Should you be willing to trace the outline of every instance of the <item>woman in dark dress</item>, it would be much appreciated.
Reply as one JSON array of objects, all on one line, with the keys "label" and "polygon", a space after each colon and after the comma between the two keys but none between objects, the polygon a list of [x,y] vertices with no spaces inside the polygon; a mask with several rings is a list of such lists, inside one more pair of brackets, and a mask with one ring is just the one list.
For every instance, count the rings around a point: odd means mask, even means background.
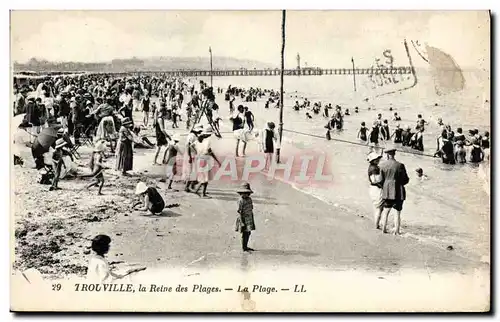
[{"label": "woman in dark dress", "polygon": [[133,147],[132,149],[133,137],[132,133],[130,130],[133,126],[133,122],[128,118],[123,118],[122,125],[119,131],[119,137],[117,151],[117,156],[116,169],[122,171],[122,175],[128,175],[127,172],[133,169]]},{"label": "woman in dark dress", "polygon": [[[147,187],[145,183],[139,182],[136,187],[135,194],[143,197],[143,208],[137,210],[148,211],[154,215],[161,213],[165,207],[165,203],[162,197],[156,188],[152,187]],[[133,208],[135,209],[141,203],[137,203]]]}]

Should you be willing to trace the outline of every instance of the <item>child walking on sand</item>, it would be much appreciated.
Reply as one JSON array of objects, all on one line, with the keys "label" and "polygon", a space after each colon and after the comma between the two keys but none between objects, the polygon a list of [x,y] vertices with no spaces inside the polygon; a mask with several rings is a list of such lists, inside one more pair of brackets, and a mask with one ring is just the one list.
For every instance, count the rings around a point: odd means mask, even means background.
[{"label": "child walking on sand", "polygon": [[179,148],[178,143],[180,140],[179,136],[176,134],[172,136],[172,141],[168,143],[166,153],[166,160],[163,161],[166,163],[166,179],[169,180],[167,189],[172,189],[172,185],[174,177],[177,173],[177,166],[176,159],[179,152]]},{"label": "child walking on sand", "polygon": [[92,175],[89,175],[93,177],[93,182],[86,186],[87,190],[95,186],[99,186],[98,195],[102,195],[102,190],[104,183],[104,178],[103,173],[106,168],[103,164],[105,144],[102,141],[97,143],[92,153],[90,163],[89,165],[92,171]]},{"label": "child walking on sand", "polygon": [[253,251],[255,250],[248,247],[248,244],[251,233],[251,231],[255,230],[255,226],[253,212],[253,204],[252,200],[250,196],[253,192],[250,187],[250,183],[243,183],[240,189],[237,190],[237,192],[241,197],[238,202],[238,216],[236,220],[236,224],[235,231],[241,232],[242,238],[242,250],[246,252]]}]

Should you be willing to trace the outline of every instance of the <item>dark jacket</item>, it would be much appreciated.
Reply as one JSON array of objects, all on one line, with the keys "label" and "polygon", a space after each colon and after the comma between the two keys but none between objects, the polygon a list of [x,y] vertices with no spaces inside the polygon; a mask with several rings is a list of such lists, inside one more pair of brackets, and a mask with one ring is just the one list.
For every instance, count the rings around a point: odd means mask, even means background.
[{"label": "dark jacket", "polygon": [[405,200],[406,196],[406,192],[404,186],[409,182],[409,178],[407,174],[405,166],[401,163],[393,159],[390,159],[385,161],[380,164],[380,168],[383,182],[382,191],[382,199],[395,200]]}]

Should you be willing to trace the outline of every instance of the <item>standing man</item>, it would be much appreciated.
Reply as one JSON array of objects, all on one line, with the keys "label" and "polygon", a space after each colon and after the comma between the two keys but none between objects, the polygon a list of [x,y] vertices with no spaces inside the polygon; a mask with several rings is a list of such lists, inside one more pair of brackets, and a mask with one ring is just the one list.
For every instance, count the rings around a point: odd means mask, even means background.
[{"label": "standing man", "polygon": [[405,185],[409,183],[409,178],[405,166],[401,163],[395,160],[395,155],[396,149],[390,148],[385,150],[388,159],[380,164],[380,171],[382,178],[383,185],[382,188],[383,209],[382,218],[382,231],[386,233],[387,222],[389,213],[393,208],[396,212],[394,219],[394,235],[400,235],[400,216],[404,200],[406,196]]}]

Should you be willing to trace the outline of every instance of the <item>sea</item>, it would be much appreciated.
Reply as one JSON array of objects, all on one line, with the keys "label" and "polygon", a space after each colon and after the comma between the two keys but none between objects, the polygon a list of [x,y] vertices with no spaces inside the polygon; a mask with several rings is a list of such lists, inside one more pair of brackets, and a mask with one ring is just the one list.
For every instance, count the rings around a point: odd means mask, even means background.
[{"label": "sea", "polygon": [[[367,163],[366,156],[370,148],[357,144],[356,134],[363,120],[369,128],[379,112],[388,120],[392,132],[396,124],[416,126],[417,114],[422,115],[429,123],[424,133],[424,155],[398,152],[396,158],[405,164],[411,180],[407,187],[407,196],[402,213],[402,238],[415,238],[421,242],[443,248],[451,247],[465,257],[489,263],[490,243],[490,220],[489,165],[443,165],[441,159],[432,157],[436,149],[436,140],[440,132],[437,119],[442,118],[443,122],[452,126],[453,130],[461,126],[466,134],[469,129],[477,128],[481,132],[490,131],[490,74],[483,71],[464,71],[465,85],[461,91],[438,95],[432,72],[424,68],[418,68],[415,73],[417,81],[412,75],[395,75],[396,81],[378,86],[366,75],[356,75],[356,80],[352,75],[284,76],[284,104],[282,154],[286,155],[287,146],[303,149],[315,149],[327,154],[334,183],[328,187],[293,186],[325,202],[334,204],[338,210],[372,218],[372,205],[368,194]],[[350,109],[352,115],[344,117],[344,128],[342,132],[331,131],[332,141],[324,139],[326,119],[319,115],[313,115],[313,119],[307,119],[303,110],[296,112],[292,108],[296,101],[305,99]],[[236,76],[231,77],[212,77],[213,87],[225,89],[229,86],[280,90],[280,76]],[[279,124],[279,111],[273,103],[269,109],[264,109],[265,99],[261,99],[256,102],[247,103],[236,100],[235,105],[242,104],[250,107],[256,118],[256,128],[263,128],[268,120]],[[229,105],[221,94],[217,98],[224,127],[229,127]],[[415,168],[422,168],[429,180],[418,181],[415,174]],[[403,118],[400,122],[392,122],[392,116],[395,111]],[[194,83],[202,80],[210,84],[209,76],[190,80]],[[291,130],[316,135],[312,136],[287,132]],[[353,112],[356,105],[360,108],[358,115]]]}]

